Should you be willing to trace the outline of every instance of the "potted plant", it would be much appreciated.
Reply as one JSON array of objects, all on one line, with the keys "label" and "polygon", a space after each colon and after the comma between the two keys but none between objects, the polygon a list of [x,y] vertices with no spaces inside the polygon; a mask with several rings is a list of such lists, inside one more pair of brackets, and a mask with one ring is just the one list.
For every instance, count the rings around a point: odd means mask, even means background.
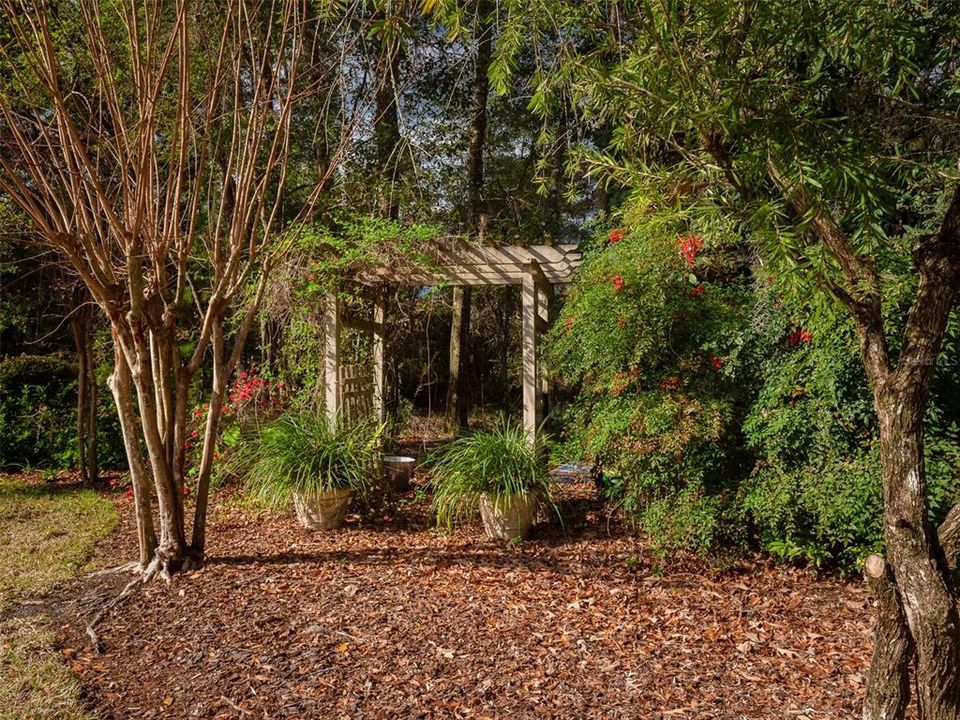
[{"label": "potted plant", "polygon": [[446,446],[432,459],[434,492],[432,506],[438,523],[450,527],[456,522],[475,514],[479,510],[487,535],[494,539],[517,540],[527,533],[541,503],[550,503],[548,474],[541,458],[540,448],[530,443],[526,431],[505,419],[491,431],[478,431],[455,440]]},{"label": "potted plant", "polygon": [[343,524],[350,499],[354,493],[365,494],[371,487],[370,481],[381,429],[368,423],[347,424],[338,419],[332,424],[323,414],[311,413],[286,414],[265,427],[247,450],[249,471],[247,477],[248,485],[254,494],[269,505],[285,505],[292,501],[298,518],[305,527],[312,529],[333,529]]}]

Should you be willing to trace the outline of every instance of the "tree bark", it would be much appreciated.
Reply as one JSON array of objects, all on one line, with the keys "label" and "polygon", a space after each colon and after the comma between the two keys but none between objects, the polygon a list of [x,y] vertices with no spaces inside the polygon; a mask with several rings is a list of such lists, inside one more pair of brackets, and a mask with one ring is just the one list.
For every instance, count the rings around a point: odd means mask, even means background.
[{"label": "tree bark", "polygon": [[453,288],[453,304],[449,353],[449,379],[447,392],[446,409],[447,424],[453,430],[468,427],[469,402],[465,394],[467,385],[462,374],[464,367],[463,357],[465,348],[469,342],[469,333],[471,306],[471,288],[458,286]]},{"label": "tree bark", "polygon": [[[477,0],[477,54],[474,71],[474,88],[467,163],[468,195],[466,218],[468,231],[483,242],[486,225],[483,194],[484,178],[484,158],[488,120],[487,109],[490,89],[489,72],[492,56],[493,37],[492,16],[493,7],[490,0]],[[464,367],[464,348],[468,347],[471,309],[471,292],[469,287],[454,288],[453,309],[449,355],[449,378],[446,407],[447,424],[453,429],[468,427],[469,405],[468,377]]]},{"label": "tree bark", "polygon": [[[863,720],[902,720],[910,697],[909,668],[914,659],[914,646],[900,598],[888,565],[880,556],[870,555],[865,562],[864,573],[867,584],[876,601],[877,617],[874,633],[874,652],[867,683],[866,698],[862,714]],[[960,502],[953,507],[939,527],[938,536],[949,570],[956,571],[960,554]],[[955,593],[957,585],[954,579],[952,586]]]},{"label": "tree bark", "polygon": [[885,561],[877,555],[870,555],[865,563],[864,572],[867,584],[876,601],[877,617],[874,633],[874,650],[867,681],[867,690],[862,716],[863,720],[899,720],[903,718],[910,698],[910,685],[909,670],[914,651],[913,644],[892,575]]},{"label": "tree bark", "polygon": [[87,356],[85,362],[88,375],[88,381],[85,438],[87,443],[86,452],[86,477],[88,482],[93,483],[98,482],[99,470],[98,445],[99,391],[96,373],[96,364],[93,349],[92,337],[89,336],[85,348]]},{"label": "tree bark", "polygon": [[93,484],[94,480],[89,474],[89,470],[87,458],[87,434],[88,424],[90,376],[87,365],[89,357],[87,349],[89,342],[89,335],[84,308],[80,307],[75,309],[70,318],[70,324],[77,356],[77,376],[76,437],[78,457],[78,466],[83,483]]},{"label": "tree bark", "polygon": [[119,349],[119,341],[114,330],[114,369],[108,381],[116,406],[127,457],[134,502],[139,544],[139,563],[142,570],[146,570],[152,561],[157,542],[150,500],[151,493],[140,445],[139,421],[134,404],[130,369],[123,354]]},{"label": "tree bark", "polygon": [[887,553],[915,650],[917,698],[922,720],[956,720],[960,715],[960,625],[955,598],[947,582],[948,573],[936,535],[927,518],[926,490],[922,430],[925,402],[920,402],[916,392],[905,398],[899,393],[881,392],[878,413],[880,421],[880,442],[884,481]]},{"label": "tree bark", "polygon": [[399,215],[399,205],[393,188],[398,177],[401,163],[398,155],[400,147],[400,136],[396,78],[399,70],[400,50],[400,41],[391,34],[386,34],[380,41],[376,62],[376,112],[374,120],[374,132],[377,149],[377,157],[381,181],[380,186],[379,210],[382,217],[389,219],[397,219]]},{"label": "tree bark", "polygon": [[[866,370],[872,387],[879,426],[883,486],[886,553],[905,620],[913,643],[917,698],[921,720],[956,720],[960,715],[960,623],[947,552],[955,559],[956,507],[943,526],[946,548],[928,518],[923,438],[924,420],[930,384],[951,310],[955,302],[960,281],[960,189],[958,185],[938,234],[925,238],[914,256],[920,279],[908,317],[896,370],[891,370],[879,311],[864,312],[857,319]],[[899,636],[895,628],[890,633],[884,643]],[[879,693],[890,685],[879,684],[872,692]],[[882,703],[888,707],[896,707],[895,700]],[[888,613],[884,623],[894,617]]]}]

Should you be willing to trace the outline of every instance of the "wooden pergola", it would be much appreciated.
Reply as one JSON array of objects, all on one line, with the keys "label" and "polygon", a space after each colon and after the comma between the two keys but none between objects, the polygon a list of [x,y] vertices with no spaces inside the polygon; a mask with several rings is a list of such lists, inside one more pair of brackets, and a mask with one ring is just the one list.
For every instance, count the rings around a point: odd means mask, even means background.
[{"label": "wooden pergola", "polygon": [[535,438],[542,419],[545,384],[539,366],[539,337],[546,331],[553,316],[553,285],[570,282],[572,274],[582,261],[576,245],[535,246],[486,246],[458,243],[432,250],[430,263],[417,265],[400,259],[374,267],[355,268],[343,280],[369,288],[373,303],[373,319],[352,317],[345,312],[336,293],[328,293],[324,320],[325,346],[325,386],[327,415],[332,419],[361,391],[351,383],[354,379],[341,364],[340,331],[343,326],[372,335],[372,409],[381,422],[385,419],[385,323],[387,312],[385,287],[393,285],[420,286],[450,285],[455,286],[521,286],[522,310],[523,398],[523,422],[531,441]]}]

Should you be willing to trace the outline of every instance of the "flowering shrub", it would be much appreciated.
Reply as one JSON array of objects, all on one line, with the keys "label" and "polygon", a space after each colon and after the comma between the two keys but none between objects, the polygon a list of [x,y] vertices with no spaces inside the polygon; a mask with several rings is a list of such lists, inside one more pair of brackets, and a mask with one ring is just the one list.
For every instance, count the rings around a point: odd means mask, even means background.
[{"label": "flowering shrub", "polygon": [[[244,436],[254,433],[262,426],[278,417],[286,408],[289,400],[284,381],[273,383],[265,377],[258,375],[254,367],[250,366],[238,373],[226,391],[226,397],[221,409],[217,447],[214,453],[214,462],[219,461],[224,453],[235,448]],[[184,444],[187,455],[187,463],[191,473],[196,472],[202,450],[203,438],[210,403],[204,403],[193,408],[188,436]]]},{"label": "flowering shrub", "polygon": [[658,216],[635,218],[628,229],[620,228],[590,245],[576,281],[568,296],[561,320],[548,337],[546,356],[549,369],[562,384],[577,390],[575,399],[564,409],[567,438],[563,458],[580,457],[601,465],[610,497],[666,552],[684,548],[705,551],[728,531],[719,519],[732,497],[727,484],[730,465],[743,459],[737,440],[738,419],[746,407],[737,362],[727,361],[738,352],[738,340],[748,320],[750,291],[747,282],[728,268],[723,247],[685,229],[683,219]]}]

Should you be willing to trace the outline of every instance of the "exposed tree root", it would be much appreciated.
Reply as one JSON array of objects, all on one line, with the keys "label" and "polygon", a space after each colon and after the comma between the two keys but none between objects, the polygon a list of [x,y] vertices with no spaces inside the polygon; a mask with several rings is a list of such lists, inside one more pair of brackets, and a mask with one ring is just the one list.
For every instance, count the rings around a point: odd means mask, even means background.
[{"label": "exposed tree root", "polygon": [[171,581],[173,571],[187,571],[200,568],[203,563],[202,555],[187,554],[170,557],[157,553],[146,567],[135,561],[92,573],[91,576],[114,574],[127,571],[136,571],[136,577],[124,586],[119,594],[99,610],[86,627],[86,634],[90,639],[95,653],[103,653],[103,644],[96,630],[97,626],[102,622],[113,608],[132,595],[138,587],[145,585],[155,579],[163,579],[168,585]]},{"label": "exposed tree root", "polygon": [[103,607],[86,626],[86,634],[90,638],[94,652],[98,654],[103,653],[103,646],[99,636],[96,631],[96,627],[107,615],[115,606],[131,595],[138,586],[142,586],[146,581],[144,575],[140,575],[133,580],[129,582],[117,596]]},{"label": "exposed tree root", "polygon": [[129,572],[140,574],[143,569],[140,563],[135,561],[132,561],[118,565],[89,573],[87,577],[97,577],[116,574],[121,574]]}]

